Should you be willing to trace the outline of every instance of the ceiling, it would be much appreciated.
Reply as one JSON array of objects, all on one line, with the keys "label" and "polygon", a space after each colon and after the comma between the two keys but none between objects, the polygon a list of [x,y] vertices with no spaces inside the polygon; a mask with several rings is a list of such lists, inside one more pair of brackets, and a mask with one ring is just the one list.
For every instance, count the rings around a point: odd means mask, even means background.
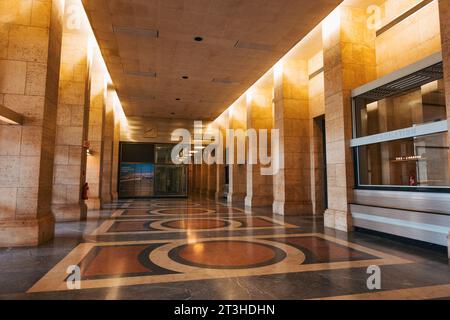
[{"label": "ceiling", "polygon": [[[137,0],[83,0],[89,18],[127,116],[140,116],[160,118],[177,118],[207,120],[216,118],[339,4],[340,0]],[[194,37],[203,37],[203,42],[194,41]]]}]

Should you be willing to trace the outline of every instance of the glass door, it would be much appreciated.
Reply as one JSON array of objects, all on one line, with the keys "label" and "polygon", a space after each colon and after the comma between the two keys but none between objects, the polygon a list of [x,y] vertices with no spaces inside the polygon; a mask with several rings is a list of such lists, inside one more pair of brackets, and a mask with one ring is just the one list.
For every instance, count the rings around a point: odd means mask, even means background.
[{"label": "glass door", "polygon": [[186,166],[164,165],[156,165],[155,172],[155,196],[187,196],[187,176]]}]

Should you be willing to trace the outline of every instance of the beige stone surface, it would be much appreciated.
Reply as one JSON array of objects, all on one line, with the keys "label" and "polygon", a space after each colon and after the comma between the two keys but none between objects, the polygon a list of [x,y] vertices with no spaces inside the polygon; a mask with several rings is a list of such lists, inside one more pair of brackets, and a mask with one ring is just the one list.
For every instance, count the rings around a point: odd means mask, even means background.
[{"label": "beige stone surface", "polygon": [[[229,182],[227,200],[229,204],[244,202],[247,190],[247,165],[238,163],[238,148],[240,139],[236,136],[234,143],[234,162],[229,164]],[[235,134],[238,135],[237,131],[241,129],[244,133],[247,129],[247,105],[245,97],[243,97],[236,102],[230,109],[229,113],[228,128],[234,130]],[[245,137],[243,138],[244,150],[245,148]]]},{"label": "beige stone surface", "polygon": [[0,164],[2,196],[2,205],[5,209],[0,215],[0,246],[12,246],[37,245],[53,238],[54,221],[50,208],[52,189],[54,146],[56,127],[56,112],[61,52],[62,24],[62,16],[63,8],[60,0],[42,1],[42,5],[33,5],[33,1],[23,0],[0,1],[0,94],[3,104],[8,108],[24,116],[24,126],[8,126],[1,124],[1,143]]},{"label": "beige stone surface", "polygon": [[[269,130],[268,139],[270,141],[270,131],[273,127],[273,109],[272,105],[273,97],[272,83],[253,88],[251,92],[247,97],[247,129],[251,128],[257,130],[258,134],[260,129],[265,129]],[[273,175],[263,175],[261,171],[262,165],[258,156],[257,164],[247,164],[247,173],[245,205],[247,208],[259,207],[273,206]],[[257,138],[258,144],[258,150],[269,155],[271,146],[268,141],[266,151],[260,145],[259,134]]]},{"label": "beige stone surface", "polygon": [[274,213],[282,215],[305,215],[312,214],[310,164],[310,145],[309,96],[309,85],[308,64],[306,60],[292,58],[283,60],[274,73],[274,128],[280,131],[279,151],[272,156],[278,156],[281,167],[278,173],[273,176],[273,195],[274,199],[273,208]]},{"label": "beige stone surface", "polygon": [[86,173],[86,181],[89,185],[89,199],[86,204],[90,210],[98,209],[101,205],[101,189],[102,177],[101,179],[103,160],[103,129],[105,116],[106,98],[105,74],[101,66],[100,53],[96,49],[93,56],[93,63],[91,68],[90,81],[90,90],[89,94],[90,100],[88,138],[91,154],[87,156]]},{"label": "beige stone surface", "polygon": [[[88,124],[87,111],[89,107],[89,101],[86,97],[86,90],[88,86],[88,43],[89,31],[86,24],[88,19],[84,16],[80,16],[85,22],[74,28],[70,21],[70,14],[75,7],[82,4],[76,0],[66,0],[65,5],[60,74],[55,147],[52,211],[57,221],[77,221],[86,219],[87,208],[82,198],[82,187],[86,180],[86,151],[82,146],[86,139]],[[81,6],[78,12],[83,12]]]},{"label": "beige stone surface", "polygon": [[375,33],[367,28],[365,11],[361,8],[353,7],[349,5],[343,5],[324,22],[323,31],[324,56],[325,102],[327,150],[328,198],[329,207],[325,214],[325,226],[343,231],[352,231],[351,215],[348,204],[352,202],[354,182],[352,149],[348,146],[352,135],[351,98],[350,94],[352,89],[370,81],[376,77],[375,66]]},{"label": "beige stone surface", "polygon": [[[434,53],[441,51],[441,45],[438,1],[434,1],[411,16],[402,21],[376,38],[376,48],[377,70],[378,76],[380,77],[425,58]],[[387,0],[384,5],[385,13],[383,21],[383,25],[388,23],[410,8],[417,4],[418,0]]]},{"label": "beige stone surface", "polygon": [[[442,47],[444,70],[444,77],[446,98],[447,112],[448,122],[450,128],[450,5],[449,1],[439,0],[439,5],[440,27],[441,33]],[[449,150],[448,164],[450,170],[450,148]],[[449,131],[448,142],[450,147],[450,133]]]},{"label": "beige stone surface", "polygon": [[102,154],[101,177],[100,194],[102,207],[105,204],[111,203],[112,197],[113,154],[114,150],[114,125],[115,127],[114,118],[114,90],[112,87],[107,89],[107,94],[105,104],[104,121],[102,143]]}]

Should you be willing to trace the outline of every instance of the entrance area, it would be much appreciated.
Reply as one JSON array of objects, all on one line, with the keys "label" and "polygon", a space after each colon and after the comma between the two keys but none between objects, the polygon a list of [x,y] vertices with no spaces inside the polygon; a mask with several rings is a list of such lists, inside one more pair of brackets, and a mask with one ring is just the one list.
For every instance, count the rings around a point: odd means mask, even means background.
[{"label": "entrance area", "polygon": [[174,165],[171,160],[171,152],[174,145],[166,144],[128,143],[122,143],[121,146],[119,185],[119,198],[123,199],[130,198],[174,197],[187,197],[187,167],[183,165]]}]

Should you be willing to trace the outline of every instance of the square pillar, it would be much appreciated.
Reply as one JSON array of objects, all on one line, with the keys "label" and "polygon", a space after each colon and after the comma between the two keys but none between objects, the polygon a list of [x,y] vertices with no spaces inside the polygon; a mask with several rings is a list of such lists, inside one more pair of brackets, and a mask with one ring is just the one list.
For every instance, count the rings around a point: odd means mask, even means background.
[{"label": "square pillar", "polygon": [[193,163],[193,170],[194,188],[193,190],[194,194],[199,195],[200,195],[201,187],[201,165]]},{"label": "square pillar", "polygon": [[[87,137],[89,102],[86,93],[88,86],[88,57],[89,23],[87,18],[84,14],[84,9],[79,0],[66,0],[62,42],[61,65],[59,85],[59,98],[58,102],[53,185],[52,211],[57,221],[78,221],[86,219],[87,208],[82,197],[82,190],[86,177],[86,151],[82,145]],[[77,6],[83,20],[80,24],[74,24],[70,22],[73,11]]]},{"label": "square pillar", "polygon": [[100,194],[101,206],[111,203],[112,197],[112,180],[114,140],[114,103],[115,91],[111,84],[107,84],[104,118],[102,148],[102,156],[101,175]]},{"label": "square pillar", "polygon": [[274,199],[273,212],[282,215],[312,215],[311,184],[310,137],[310,131],[308,85],[309,81],[307,60],[287,60],[275,67],[274,78],[274,128],[279,130],[280,134],[279,149],[279,156],[281,168],[273,177],[273,193]]},{"label": "square pillar", "polygon": [[227,161],[226,160],[226,131],[229,126],[229,114],[227,110],[217,121],[219,129],[222,135],[223,139],[223,148],[222,152],[224,159],[222,164],[217,163],[215,172],[216,176],[216,185],[214,197],[217,202],[223,200],[224,191],[225,185],[225,170]]},{"label": "square pillar", "polygon": [[106,83],[105,74],[100,62],[100,53],[98,48],[94,48],[93,60],[90,72],[90,99],[89,120],[88,139],[90,146],[90,153],[87,157],[87,174],[86,181],[89,185],[89,199],[85,201],[89,210],[97,210],[101,208],[101,185],[102,181],[101,177],[103,161],[102,155],[103,149],[103,130],[105,114],[106,96]]},{"label": "square pillar", "polygon": [[[270,131],[273,127],[273,107],[272,105],[273,95],[271,87],[257,87],[247,94],[247,130],[255,129],[257,134],[258,154],[260,149],[259,132],[260,129],[268,129],[268,138],[267,147],[269,150],[262,150],[270,155]],[[245,201],[246,208],[273,206],[273,175],[261,175],[261,166],[259,157],[256,165],[248,163],[247,168],[247,191]]]},{"label": "square pillar", "polygon": [[354,183],[354,168],[352,151],[349,143],[352,138],[352,119],[351,90],[376,78],[375,61],[375,34],[367,29],[367,17],[364,9],[343,5],[335,9],[323,22],[323,43],[325,91],[326,137],[329,209],[325,213],[325,226],[346,232],[352,230],[352,220],[348,204],[352,202]]},{"label": "square pillar", "polygon": [[119,199],[118,188],[119,173],[120,139],[120,132],[121,128],[120,119],[117,112],[114,115],[114,128],[113,151],[113,156],[112,171],[111,194],[111,198],[113,201]]},{"label": "square pillar", "polygon": [[238,203],[243,203],[245,200],[247,184],[247,166],[244,164],[237,164],[239,139],[240,138],[236,137],[238,130],[242,130],[242,137],[241,137],[244,150],[246,143],[245,132],[247,129],[247,106],[245,97],[240,99],[232,106],[228,116],[228,124],[227,128],[234,130],[235,135],[234,146],[234,159],[232,164],[230,160],[228,163],[229,184],[228,188],[227,201],[229,204]]},{"label": "square pillar", "polygon": [[[203,162],[200,166],[201,168],[201,173],[200,180],[201,178],[200,185],[200,195],[203,196],[207,196],[208,192],[208,166],[207,164]],[[202,149],[201,151],[198,152],[202,152]]]},{"label": "square pillar", "polygon": [[54,238],[54,219],[51,209],[51,203],[53,179],[54,150],[56,127],[56,113],[58,102],[58,86],[60,74],[61,48],[63,21],[64,1],[56,0],[41,1],[39,6],[33,6],[31,1],[9,0],[3,2],[2,6],[6,5],[8,12],[1,15],[2,30],[8,31],[0,33],[1,43],[6,45],[7,50],[0,50],[0,104],[23,116],[23,125],[10,125],[0,122],[0,247],[35,246]]},{"label": "square pillar", "polygon": [[[450,129],[450,5],[449,1],[445,0],[439,0],[439,10],[441,31],[442,51],[443,57],[445,90],[446,98],[447,114],[449,126]],[[450,234],[449,232],[448,254],[450,260]],[[450,173],[450,150],[449,148],[448,164]],[[447,140],[450,148],[450,133]]]},{"label": "square pillar", "polygon": [[213,198],[215,198],[216,193],[217,181],[217,166],[216,164],[212,164],[207,166],[208,170],[208,174],[207,191],[207,196]]}]

